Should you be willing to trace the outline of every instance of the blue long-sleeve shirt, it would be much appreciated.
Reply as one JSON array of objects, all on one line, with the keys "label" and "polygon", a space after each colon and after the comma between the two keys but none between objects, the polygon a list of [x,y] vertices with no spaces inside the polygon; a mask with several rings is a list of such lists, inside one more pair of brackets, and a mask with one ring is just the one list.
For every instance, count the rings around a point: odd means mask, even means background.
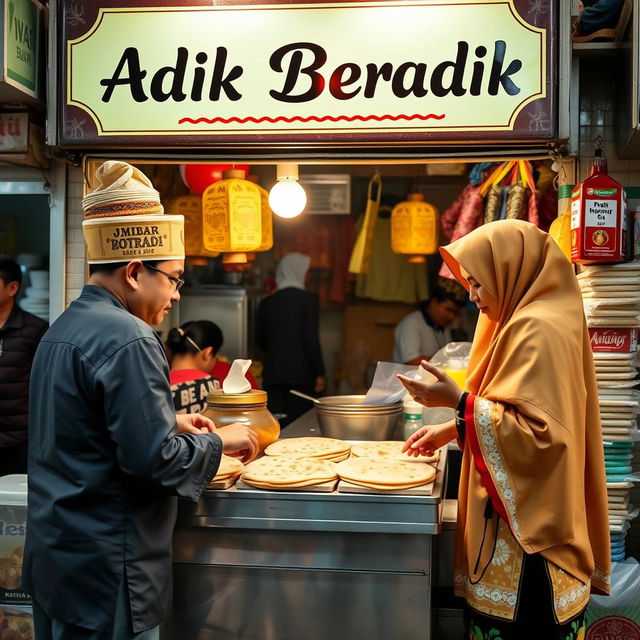
[{"label": "blue long-sleeve shirt", "polygon": [[121,579],[126,578],[135,633],[157,625],[169,612],[171,593],[171,545],[178,495],[196,501],[218,468],[223,446],[217,434],[178,434],[168,375],[169,369],[160,340],[148,325],[130,313],[114,296],[101,287],[89,285],[43,336],[35,355],[30,384],[30,422],[27,538],[23,571],[23,588],[32,595],[50,617],[91,629],[102,630],[111,622]]}]

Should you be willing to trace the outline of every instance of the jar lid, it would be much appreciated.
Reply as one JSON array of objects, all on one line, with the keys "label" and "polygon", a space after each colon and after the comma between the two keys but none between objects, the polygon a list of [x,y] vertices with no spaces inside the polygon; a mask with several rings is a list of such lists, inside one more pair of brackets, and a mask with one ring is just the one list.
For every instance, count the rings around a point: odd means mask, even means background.
[{"label": "jar lid", "polygon": [[252,389],[242,393],[225,393],[221,390],[215,390],[210,392],[207,396],[207,403],[219,405],[235,405],[258,404],[267,403],[267,394],[264,390]]}]

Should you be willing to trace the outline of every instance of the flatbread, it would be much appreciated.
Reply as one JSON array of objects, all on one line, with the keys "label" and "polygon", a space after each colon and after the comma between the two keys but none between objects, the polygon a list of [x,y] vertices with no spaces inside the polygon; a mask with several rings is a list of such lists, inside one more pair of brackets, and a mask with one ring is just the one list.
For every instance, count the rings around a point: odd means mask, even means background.
[{"label": "flatbread", "polygon": [[330,462],[313,458],[297,458],[285,456],[266,456],[247,465],[242,476],[243,482],[250,484],[259,483],[271,486],[308,486],[330,481],[338,477],[334,464]]},{"label": "flatbread", "polygon": [[390,460],[402,462],[424,462],[428,463],[437,461],[441,454],[437,450],[433,456],[426,456],[412,457],[407,454],[401,452],[404,442],[402,441],[373,441],[352,445],[351,450],[351,455],[360,458],[369,458],[383,460]]},{"label": "flatbread", "polygon": [[219,467],[215,476],[212,481],[218,481],[241,475],[245,467],[243,463],[239,460],[230,456],[223,455]]},{"label": "flatbread", "polygon": [[379,489],[387,489],[409,488],[426,484],[432,481],[436,474],[436,469],[428,464],[420,464],[352,457],[348,460],[335,465],[339,477],[352,484]]},{"label": "flatbread", "polygon": [[343,455],[350,450],[350,445],[342,440],[320,437],[299,437],[297,438],[288,438],[279,440],[269,445],[265,450],[266,456],[283,456],[306,457],[322,458],[333,457]]}]

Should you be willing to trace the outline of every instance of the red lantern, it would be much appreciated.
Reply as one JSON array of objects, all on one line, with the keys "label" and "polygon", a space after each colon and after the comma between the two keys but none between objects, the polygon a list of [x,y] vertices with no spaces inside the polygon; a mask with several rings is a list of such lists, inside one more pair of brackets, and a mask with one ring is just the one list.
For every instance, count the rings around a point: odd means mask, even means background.
[{"label": "red lantern", "polygon": [[207,187],[216,182],[222,180],[222,172],[233,168],[247,172],[249,169],[249,165],[239,164],[184,164],[179,167],[182,180],[192,193],[202,196]]}]

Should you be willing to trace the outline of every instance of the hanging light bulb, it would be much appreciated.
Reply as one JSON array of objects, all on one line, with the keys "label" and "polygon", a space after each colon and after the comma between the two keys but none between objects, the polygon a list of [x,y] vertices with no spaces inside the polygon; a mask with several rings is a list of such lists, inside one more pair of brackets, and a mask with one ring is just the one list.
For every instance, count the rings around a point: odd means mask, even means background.
[{"label": "hanging light bulb", "polygon": [[284,218],[293,218],[299,215],[305,208],[307,201],[307,196],[305,191],[302,186],[298,183],[298,167],[294,164],[277,164],[277,177],[278,181],[272,188],[269,194],[269,205],[273,212],[277,215]]}]

